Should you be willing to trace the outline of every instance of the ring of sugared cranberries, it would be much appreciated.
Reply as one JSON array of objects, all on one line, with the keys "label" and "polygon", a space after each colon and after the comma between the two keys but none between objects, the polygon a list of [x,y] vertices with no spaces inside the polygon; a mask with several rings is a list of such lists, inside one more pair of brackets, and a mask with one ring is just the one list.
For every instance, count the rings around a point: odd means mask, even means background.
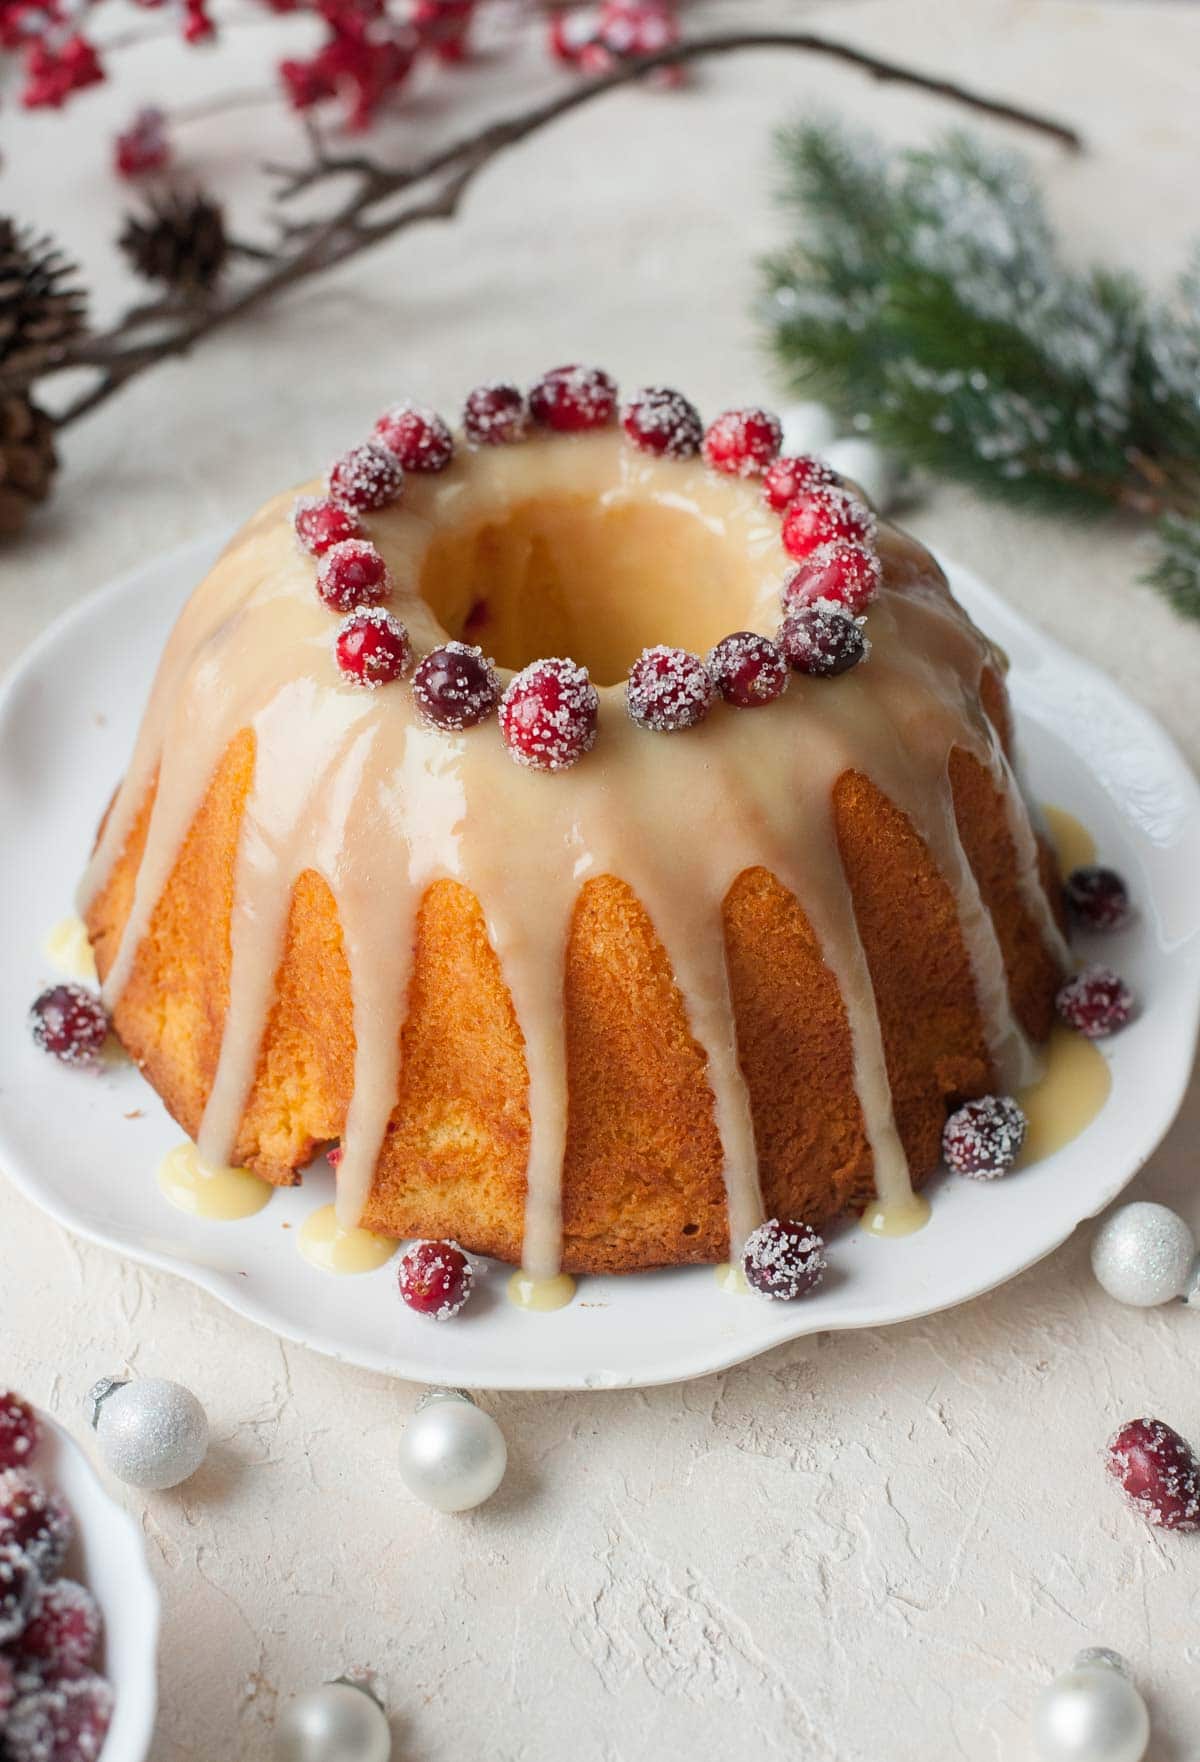
[{"label": "ring of sugared cranberries", "polygon": [[19,1698],[4,1729],[7,1762],[92,1762],[101,1755],[113,1711],[113,1694],[108,1682],[92,1673],[79,1677],[62,1679]]},{"label": "ring of sugared cranberries", "polygon": [[525,396],[517,386],[502,381],[477,386],[469,393],[464,405],[463,418],[464,430],[470,445],[481,446],[513,443],[524,438],[528,429],[529,414]]},{"label": "ring of sugared cranberries", "polygon": [[976,1179],[994,1179],[1004,1175],[1012,1168],[1023,1146],[1027,1130],[1027,1118],[1013,1097],[990,1095],[966,1103],[950,1115],[943,1130],[942,1147],[946,1165],[956,1173]]},{"label": "ring of sugared cranberries", "polygon": [[799,496],[820,487],[840,486],[841,480],[837,472],[823,460],[813,455],[789,455],[777,458],[764,470],[762,482],[763,500],[771,510],[781,513]]},{"label": "ring of sugared cranberries", "polygon": [[705,718],[713,700],[714,686],[708,671],[699,657],[683,649],[657,645],[644,650],[631,667],[626,685],[626,701],[630,716],[638,726],[654,732],[672,732],[694,727]]},{"label": "ring of sugared cranberries", "polygon": [[755,632],[733,632],[719,641],[706,656],[706,666],[716,690],[725,701],[739,708],[759,707],[774,701],[788,688],[790,672],[787,658],[777,643]]},{"label": "ring of sugared cranberries", "polygon": [[456,1316],[470,1298],[474,1284],[474,1269],[470,1259],[457,1243],[449,1240],[420,1240],[409,1246],[400,1259],[398,1273],[399,1292],[405,1304],[416,1312],[440,1321]]},{"label": "ring of sugared cranberries", "polygon": [[378,606],[357,611],[347,618],[339,628],[335,643],[335,656],[340,672],[352,683],[371,689],[403,678],[412,661],[412,647],[406,627],[392,615]]},{"label": "ring of sugared cranberries", "polygon": [[782,438],[781,426],[776,415],[761,408],[746,408],[724,411],[712,422],[704,435],[703,452],[706,463],[713,469],[723,474],[746,478],[762,474],[779,454]]},{"label": "ring of sugared cranberries", "polygon": [[877,527],[876,519],[866,505],[843,489],[827,486],[802,495],[788,507],[783,517],[782,536],[784,547],[793,558],[802,560],[826,545],[845,542],[869,546],[873,543]]},{"label": "ring of sugared cranberries", "polygon": [[1085,969],[1067,981],[1060,989],[1055,1000],[1058,1013],[1067,1025],[1091,1039],[1104,1037],[1121,1029],[1131,1020],[1135,1006],[1132,992],[1122,979],[1110,969],[1095,965]]},{"label": "ring of sugared cranberries", "polygon": [[481,648],[452,640],[428,653],[419,663],[413,676],[411,689],[419,713],[424,721],[442,730],[459,731],[478,725],[495,710],[501,694],[500,680],[494,665]]},{"label": "ring of sugared cranberries", "polygon": [[44,1586],[35,1612],[17,1642],[17,1650],[22,1661],[31,1660],[56,1676],[71,1677],[79,1675],[91,1662],[99,1642],[101,1626],[100,1611],[95,1599],[85,1586],[70,1579],[58,1579]]},{"label": "ring of sugared cranberries", "polygon": [[76,983],[60,983],[46,989],[35,999],[30,1011],[30,1029],[36,1045],[63,1063],[80,1066],[98,1063],[110,1029],[110,1018],[98,996]]},{"label": "ring of sugared cranberries", "polygon": [[573,364],[550,370],[532,388],[529,395],[529,408],[533,421],[539,425],[557,432],[581,432],[605,427],[613,420],[617,406],[617,385],[603,369]]},{"label": "ring of sugared cranberries", "polygon": [[18,1639],[34,1612],[41,1594],[42,1580],[38,1568],[28,1552],[12,1541],[0,1541],[0,1646],[8,1646]]},{"label": "ring of sugared cranberries", "polygon": [[823,1238],[801,1221],[778,1219],[767,1220],[750,1233],[743,1248],[741,1266],[748,1285],[759,1294],[778,1301],[791,1301],[814,1290],[820,1282],[826,1269]]},{"label": "ring of sugared cranberries", "polygon": [[327,498],[303,498],[296,503],[293,513],[294,530],[303,549],[313,556],[322,557],[337,543],[364,537],[361,525],[352,511]]},{"label": "ring of sugared cranberries", "polygon": [[434,411],[412,402],[401,402],[380,416],[374,427],[374,437],[397,458],[404,470],[416,473],[439,473],[448,467],[453,458],[454,446],[452,433],[445,421]]},{"label": "ring of sugared cranberries", "polygon": [[1114,870],[1101,866],[1082,866],[1072,870],[1063,885],[1068,908],[1075,921],[1088,930],[1108,933],[1122,929],[1129,923],[1132,913],[1129,894],[1123,878]]},{"label": "ring of sugared cranberries", "polygon": [[821,547],[791,569],[784,581],[781,596],[785,612],[822,599],[839,604],[854,616],[864,614],[882,584],[882,565],[877,553],[865,545],[847,542],[835,542]]},{"label": "ring of sugared cranberries", "polygon": [[586,669],[567,658],[551,657],[530,663],[509,683],[499,703],[499,723],[510,756],[521,766],[544,771],[561,771],[570,767],[590,751],[596,740],[599,698]]},{"label": "ring of sugared cranberries", "polygon": [[0,1392],[0,1470],[24,1466],[36,1452],[41,1438],[41,1427],[33,1407],[22,1397],[12,1390]]},{"label": "ring of sugared cranberries", "polygon": [[374,544],[367,540],[347,540],[334,545],[322,558],[316,573],[316,585],[319,596],[331,609],[345,613],[367,606],[377,605],[387,598],[391,590],[391,581],[384,559]]},{"label": "ring of sugared cranberries", "polygon": [[44,1580],[52,1579],[60,1569],[74,1535],[74,1522],[69,1509],[59,1494],[43,1488],[25,1470],[17,1468],[0,1472],[0,1547],[12,1546],[27,1554]]},{"label": "ring of sugared cranberries", "polygon": [[834,602],[818,601],[810,605],[803,605],[787,615],[780,628],[778,640],[792,668],[800,673],[819,678],[832,678],[845,673],[867,657],[870,646],[859,621]]},{"label": "ring of sugared cranberries", "polygon": [[345,507],[366,511],[377,510],[399,499],[403,491],[404,473],[401,463],[389,449],[375,441],[367,441],[347,451],[330,468],[328,479],[330,497]]},{"label": "ring of sugared cranberries", "polygon": [[644,387],[631,397],[622,410],[622,424],[626,435],[639,449],[657,456],[679,459],[692,458],[699,452],[703,438],[703,425],[696,407],[678,391],[663,387]]}]

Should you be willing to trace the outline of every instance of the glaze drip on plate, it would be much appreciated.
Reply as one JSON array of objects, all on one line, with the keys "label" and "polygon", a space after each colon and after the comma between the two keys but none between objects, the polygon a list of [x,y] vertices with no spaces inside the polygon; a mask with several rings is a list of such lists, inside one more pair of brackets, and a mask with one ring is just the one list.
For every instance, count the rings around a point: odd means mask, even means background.
[{"label": "glaze drip on plate", "polygon": [[[833,790],[846,773],[864,776],[908,818],[953,894],[988,1050],[1006,1090],[1034,1082],[1039,1060],[1014,1015],[1000,942],[959,836],[949,769],[955,750],[972,755],[1004,798],[1023,905],[1056,957],[1062,942],[1040,882],[1037,839],[997,734],[980,705],[980,680],[999,658],[950,596],[929,554],[893,528],[879,533],[884,585],[869,611],[870,660],[836,681],[795,678],[777,703],[744,712],[718,707],[701,726],[670,735],[647,734],[624,711],[624,673],[643,645],[668,641],[701,652],[733,629],[775,631],[788,559],[757,483],[713,474],[700,461],[647,457],[609,431],[465,451],[438,477],[408,477],[402,502],[361,519],[396,582],[388,607],[406,626],[418,654],[472,631],[480,567],[497,589],[485,642],[506,682],[523,662],[559,651],[588,666],[601,695],[596,747],[565,776],[514,766],[492,721],[458,734],[424,725],[403,683],[368,692],[343,681],[331,659],[336,621],[314,592],[315,566],[293,537],[289,495],[270,504],[233,543],[184,610],[165,653],[130,768],[108,816],[80,894],[85,913],[112,875],[151,796],[148,830],[119,944],[105,976],[105,1001],[118,1010],[158,903],[219,766],[240,734],[253,735],[253,778],[239,830],[230,920],[229,1006],[197,1142],[207,1162],[232,1163],[274,1004],[294,888],[303,875],[320,876],[336,902],[352,995],[353,1051],[337,1187],[337,1225],[354,1230],[366,1212],[401,1085],[400,1058],[422,899],[438,880],[458,881],[478,899],[524,1043],[530,1120],[522,1268],[537,1281],[558,1274],[562,1239],[562,1173],[570,1126],[563,966],[580,890],[594,877],[615,876],[635,893],[666,953],[694,1040],[703,1051],[722,1157],[732,1255],[763,1216],[752,1102],[741,1064],[722,920],[725,897],[744,871],[765,868],[799,901],[841,995],[881,1216],[915,1214],[870,971],[839,849]],[[560,590],[573,577],[583,585],[576,600]],[[646,591],[627,593],[635,570]]]}]

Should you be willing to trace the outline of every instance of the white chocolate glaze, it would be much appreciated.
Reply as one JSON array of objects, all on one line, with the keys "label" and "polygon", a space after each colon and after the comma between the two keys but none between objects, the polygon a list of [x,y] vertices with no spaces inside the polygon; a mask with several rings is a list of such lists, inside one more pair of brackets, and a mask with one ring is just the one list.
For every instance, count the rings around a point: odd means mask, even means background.
[{"label": "white chocolate glaze", "polygon": [[72,979],[94,985],[97,981],[97,969],[86,926],[78,914],[71,914],[55,924],[47,934],[43,945],[46,953],[56,968]]},{"label": "white chocolate glaze", "polygon": [[338,1220],[335,1205],[324,1205],[308,1215],[297,1236],[297,1247],[305,1259],[322,1270],[337,1275],[353,1275],[375,1271],[387,1263],[399,1246],[395,1240],[355,1227],[343,1227]]},{"label": "white chocolate glaze", "polygon": [[[246,727],[255,735],[255,777],[241,828],[231,929],[230,1001],[217,1071],[198,1138],[208,1161],[229,1161],[256,1071],[295,882],[308,869],[325,878],[337,902],[351,977],[355,1042],[353,1096],[342,1135],[336,1218],[349,1231],[361,1218],[398,1088],[400,1047],[417,913],[426,888],[442,876],[462,881],[478,897],[524,1039],[531,1119],[523,1271],[536,1282],[554,1277],[561,1261],[561,1179],[568,1114],[562,974],[573,909],[587,879],[613,874],[632,887],[661,939],[707,1068],[724,1160],[732,1255],[762,1216],[750,1099],[740,1066],[722,931],[722,901],[739,874],[761,864],[791,890],[807,915],[844,1000],[882,1224],[898,1228],[917,1212],[893,1112],[878,1012],[836,840],[831,793],[845,771],[861,771],[908,816],[954,893],[988,1043],[1006,1088],[1031,1081],[1037,1064],[1013,1017],[1000,949],[958,836],[947,767],[956,746],[974,754],[1006,796],[1026,900],[1055,948],[1060,942],[1037,875],[1035,833],[978,694],[981,672],[997,656],[953,601],[928,553],[891,527],[880,532],[885,588],[870,610],[871,660],[835,682],[799,680],[769,709],[717,712],[687,734],[648,736],[624,713],[623,672],[645,641],[679,642],[699,651],[734,628],[774,632],[788,559],[755,484],[713,475],[699,463],[652,459],[610,433],[464,451],[440,477],[408,479],[402,502],[364,520],[396,582],[391,604],[420,653],[461,632],[471,608],[468,556],[490,544],[496,570],[544,581],[541,607],[513,604],[480,639],[504,661],[563,651],[593,667],[602,702],[595,750],[565,775],[534,773],[513,765],[493,723],[453,736],[422,726],[404,686],[367,692],[340,679],[331,654],[336,621],[314,592],[315,565],[293,539],[290,495],[273,501],[237,538],[184,610],[164,656],[134,755],[81,889],[85,903],[104,882],[150,790],[156,792],[130,916],[104,991],[110,1005],[119,997],[182,843],[229,742]],[[556,598],[542,562],[557,550],[568,579],[587,582],[586,605]],[[620,599],[617,560],[639,558],[645,591]],[[517,538],[497,550],[492,535],[513,520]],[[537,839],[509,834],[536,825]]]},{"label": "white chocolate glaze", "polygon": [[272,1186],[248,1169],[207,1164],[189,1139],[175,1147],[162,1159],[157,1172],[157,1182],[165,1197],[179,1209],[209,1221],[237,1221],[256,1214],[267,1205],[274,1191]]},{"label": "white chocolate glaze", "polygon": [[1078,818],[1067,810],[1051,804],[1041,804],[1040,811],[1054,849],[1059,870],[1064,877],[1077,867],[1093,865],[1098,854],[1094,837]]},{"label": "white chocolate glaze", "polygon": [[1043,1073],[1035,1083],[1017,1094],[1028,1123],[1026,1137],[1017,1166],[1025,1167],[1042,1160],[1078,1136],[1099,1113],[1111,1089],[1111,1071],[1098,1045],[1059,1023],[1052,1029]]},{"label": "white chocolate glaze", "polygon": [[575,1280],[570,1274],[562,1273],[543,1278],[536,1278],[519,1268],[508,1280],[506,1290],[507,1299],[516,1307],[535,1312],[549,1312],[566,1306],[573,1300],[576,1290]]}]

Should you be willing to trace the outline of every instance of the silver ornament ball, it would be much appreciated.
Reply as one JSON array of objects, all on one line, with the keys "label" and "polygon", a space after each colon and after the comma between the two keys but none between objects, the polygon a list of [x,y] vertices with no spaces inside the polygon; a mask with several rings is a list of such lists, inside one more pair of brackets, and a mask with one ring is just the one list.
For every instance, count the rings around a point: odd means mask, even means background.
[{"label": "silver ornament ball", "polygon": [[501,1483],[508,1459],[504,1436],[495,1420],[476,1406],[465,1392],[434,1388],[421,1398],[400,1440],[399,1465],[404,1483],[416,1498],[442,1512],[457,1512],[474,1508],[490,1497]]},{"label": "silver ornament ball", "polygon": [[392,1747],[389,1726],[383,1709],[366,1689],[346,1681],[336,1681],[299,1695],[284,1706],[276,1725],[274,1745],[275,1762],[388,1762]]},{"label": "silver ornament ball", "polygon": [[1042,1762],[1141,1762],[1150,1739],[1150,1722],[1144,1700],[1128,1677],[1121,1657],[1105,1648],[1091,1648],[1077,1656],[1073,1668],[1056,1678],[1039,1698],[1034,1715],[1033,1730],[1035,1749]]},{"label": "silver ornament ball", "polygon": [[1184,1294],[1196,1254],[1196,1244],[1190,1226],[1167,1206],[1149,1202],[1136,1202],[1119,1207],[1100,1224],[1092,1243],[1091,1258],[1094,1275],[1108,1294],[1124,1304],[1145,1307],[1165,1303]]},{"label": "silver ornament ball", "polygon": [[166,1379],[150,1377],[127,1381],[105,1377],[90,1390],[91,1420],[105,1464],[123,1482],[147,1490],[164,1490],[184,1482],[199,1469],[207,1453],[209,1437],[207,1417],[199,1401],[186,1387]]},{"label": "silver ornament ball", "polygon": [[1198,1255],[1190,1270],[1183,1294],[1184,1301],[1191,1307],[1200,1309],[1200,1255]]},{"label": "silver ornament ball", "polygon": [[837,440],[825,448],[823,456],[833,469],[859,486],[873,505],[884,512],[894,499],[900,478],[898,462],[874,442],[864,437],[845,437]]}]

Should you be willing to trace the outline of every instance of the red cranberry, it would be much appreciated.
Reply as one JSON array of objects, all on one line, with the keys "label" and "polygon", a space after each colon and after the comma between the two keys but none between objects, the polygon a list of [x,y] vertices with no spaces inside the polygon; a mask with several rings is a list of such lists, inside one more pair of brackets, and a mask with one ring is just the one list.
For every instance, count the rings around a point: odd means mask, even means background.
[{"label": "red cranberry", "polygon": [[500,729],[513,760],[523,766],[545,771],[566,770],[592,749],[596,738],[599,699],[586,669],[566,658],[548,658],[531,663],[515,676],[502,695],[499,710]]},{"label": "red cranberry", "polygon": [[465,1252],[453,1241],[424,1241],[413,1243],[401,1257],[399,1265],[399,1288],[402,1299],[409,1308],[438,1320],[450,1319],[461,1311],[471,1295],[474,1282],[474,1267]]},{"label": "red cranberry", "polygon": [[0,1473],[0,1547],[13,1546],[27,1554],[43,1578],[49,1580],[57,1574],[73,1538],[74,1524],[66,1502],[57,1494],[44,1489],[23,1469],[11,1469]]},{"label": "red cranberry", "polygon": [[386,599],[391,589],[391,581],[384,559],[373,543],[364,539],[337,542],[326,553],[317,569],[316,586],[321,599],[333,610],[348,612],[364,606],[376,605]]},{"label": "red cranberry", "polygon": [[167,130],[167,118],[161,110],[149,107],[137,112],[130,127],[116,135],[114,145],[114,164],[117,172],[121,177],[132,178],[162,170],[171,158],[171,148]]},{"label": "red cranberry", "polygon": [[863,503],[843,490],[825,486],[801,496],[789,507],[784,516],[782,534],[785,549],[796,559],[803,559],[822,547],[838,541],[869,544],[873,541],[876,525],[875,518]]},{"label": "red cranberry", "polygon": [[361,510],[376,510],[399,498],[403,489],[404,472],[400,462],[392,452],[376,442],[367,441],[343,454],[332,466],[329,473],[329,491],[332,498],[346,506]]},{"label": "red cranberry", "polygon": [[431,410],[408,402],[396,406],[380,417],[375,425],[375,437],[397,457],[405,471],[421,473],[437,473],[446,469],[452,460],[454,448],[451,431],[441,417]]},{"label": "red cranberry", "polygon": [[874,598],[882,582],[882,566],[877,553],[863,544],[837,542],[820,548],[794,567],[784,581],[782,596],[785,612],[822,599],[841,605],[854,616],[862,614]]},{"label": "red cranberry", "polygon": [[83,1585],[69,1579],[58,1579],[45,1587],[36,1611],[20,1638],[18,1649],[23,1660],[33,1659],[53,1674],[55,1678],[77,1676],[83,1672],[92,1660],[99,1641],[101,1622],[100,1611],[94,1597]]},{"label": "red cranberry", "polygon": [[313,556],[322,557],[333,545],[352,539],[360,539],[364,536],[361,525],[353,513],[330,500],[322,498],[309,498],[298,501],[293,514],[294,529],[302,547]]},{"label": "red cranberry", "polygon": [[464,429],[469,442],[475,446],[506,444],[524,439],[528,425],[528,411],[524,395],[516,385],[498,382],[478,386],[467,396],[463,413]]},{"label": "red cranberry", "polygon": [[823,1237],[798,1220],[771,1219],[759,1226],[747,1237],[742,1256],[742,1269],[750,1287],[764,1296],[782,1301],[790,1301],[811,1291],[820,1283],[826,1268]]},{"label": "red cranberry", "polygon": [[1188,1532],[1200,1529],[1200,1463],[1188,1443],[1171,1427],[1159,1420],[1146,1417],[1126,1422],[1108,1443],[1107,1470],[1118,1483],[1135,1509],[1154,1527]]},{"label": "red cranberry", "polygon": [[1124,927],[1131,918],[1131,904],[1127,888],[1121,876],[1111,869],[1100,866],[1077,867],[1069,874],[1065,883],[1065,893],[1068,907],[1073,917],[1086,929],[1111,933]]},{"label": "red cranberry", "polygon": [[529,407],[533,420],[541,426],[560,432],[579,432],[607,426],[613,419],[617,404],[616,382],[602,369],[570,364],[547,372],[530,391]]},{"label": "red cranberry", "polygon": [[37,1045],[64,1063],[75,1065],[93,1064],[99,1059],[109,1031],[109,1018],[99,998],[82,986],[72,983],[60,983],[49,988],[39,995],[31,1007],[30,1028]]},{"label": "red cranberry", "polygon": [[707,655],[707,667],[717,690],[726,701],[740,708],[757,707],[772,702],[786,690],[790,678],[788,660],[777,643],[756,633],[744,631],[725,636]]},{"label": "red cranberry", "polygon": [[392,682],[404,676],[411,663],[412,651],[407,629],[399,620],[380,608],[368,608],[354,613],[340,625],[335,644],[335,655],[340,672],[354,683],[369,688]]},{"label": "red cranberry", "polygon": [[28,1552],[13,1540],[0,1540],[0,1646],[10,1645],[20,1636],[33,1612],[41,1592],[42,1581],[38,1568]]},{"label": "red cranberry", "polygon": [[622,424],[627,436],[641,450],[657,455],[680,459],[694,457],[699,451],[703,437],[703,428],[698,411],[682,394],[669,388],[648,387],[640,390],[627,402],[622,413]]},{"label": "red cranberry", "polygon": [[109,1685],[97,1675],[91,1675],[65,1680],[22,1697],[13,1709],[4,1732],[8,1762],[98,1762],[112,1716],[113,1698]]},{"label": "red cranberry", "polygon": [[1011,1169],[1023,1145],[1027,1128],[1026,1116],[1012,1097],[991,1095],[968,1102],[950,1115],[944,1128],[942,1143],[944,1159],[952,1171],[974,1178],[991,1179],[1004,1175]]},{"label": "red cranberry", "polygon": [[552,14],[548,24],[547,38],[551,54],[560,61],[569,65],[577,63],[584,48],[595,39],[593,21],[581,11],[567,10]]},{"label": "red cranberry", "polygon": [[1134,1008],[1133,994],[1117,974],[1106,968],[1097,966],[1085,969],[1065,983],[1056,996],[1056,1008],[1067,1025],[1091,1039],[1104,1037],[1124,1027],[1131,1019]]},{"label": "red cranberry", "polygon": [[805,605],[787,614],[780,628],[779,641],[793,670],[815,677],[835,677],[849,670],[866,658],[870,646],[859,621],[834,602],[819,601],[811,605]]},{"label": "red cranberry", "polygon": [[705,433],[703,443],[704,458],[710,467],[725,474],[743,477],[761,475],[779,453],[781,442],[781,428],[777,416],[760,408],[728,410],[718,416]]},{"label": "red cranberry", "polygon": [[429,652],[418,665],[412,681],[413,696],[423,720],[441,729],[458,731],[478,725],[496,708],[501,692],[500,680],[494,665],[479,648],[455,640]]},{"label": "red cranberry", "polygon": [[714,694],[713,683],[702,660],[685,650],[658,645],[644,650],[632,666],[627,680],[626,697],[629,714],[638,726],[656,732],[671,732],[695,726],[707,716]]},{"label": "red cranberry", "polygon": [[0,1470],[22,1466],[33,1456],[40,1442],[41,1428],[32,1406],[13,1391],[0,1392]]},{"label": "red cranberry", "polygon": [[813,455],[780,456],[764,470],[762,486],[763,500],[770,509],[781,513],[799,496],[819,487],[839,485],[841,480],[832,467]]}]

